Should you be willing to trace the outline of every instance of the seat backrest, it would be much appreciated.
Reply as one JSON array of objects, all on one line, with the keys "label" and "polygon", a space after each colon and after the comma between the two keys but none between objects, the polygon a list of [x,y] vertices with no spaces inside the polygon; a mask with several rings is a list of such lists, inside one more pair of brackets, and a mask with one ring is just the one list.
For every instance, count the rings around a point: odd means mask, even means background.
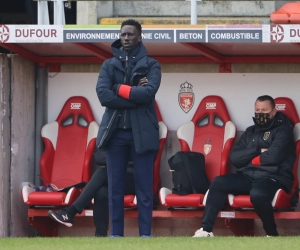
[{"label": "seat backrest", "polygon": [[300,3],[298,2],[294,3],[286,3],[277,10],[278,11],[272,12],[275,13],[282,14],[286,14],[290,15],[295,13],[299,14],[300,12]]},{"label": "seat backrest", "polygon": [[59,188],[65,187],[82,181],[88,182],[91,176],[91,163],[92,155],[96,145],[96,138],[98,130],[98,125],[95,121],[91,108],[88,101],[85,97],[75,96],[68,99],[65,103],[55,122],[44,125],[41,133],[45,145],[45,149],[40,160],[40,168],[41,176],[44,181],[44,186],[46,182],[55,184]]},{"label": "seat backrest", "polygon": [[229,155],[235,139],[236,133],[236,127],[231,121],[230,117],[223,99],[219,96],[206,96],[200,103],[191,121],[179,127],[177,131],[177,135],[180,142],[182,151],[191,151],[203,153],[205,157],[205,167],[207,176],[211,182],[216,176],[225,174],[229,172]]},{"label": "seat backrest", "polygon": [[161,158],[165,143],[167,138],[168,130],[167,126],[165,124],[162,119],[162,118],[157,102],[155,102],[155,107],[158,120],[159,124],[159,139],[160,137],[159,144],[159,150],[157,153],[154,164],[153,186],[153,194],[157,194],[160,188],[161,182],[160,174],[160,170]]},{"label": "seat backrest", "polygon": [[294,137],[296,144],[296,160],[295,160],[293,172],[294,176],[294,181],[293,186],[294,188],[298,187],[299,183],[298,176],[298,168],[300,152],[300,119],[297,111],[293,101],[289,98],[285,97],[278,97],[274,99],[275,103],[275,108],[280,112],[284,113],[291,121],[294,125]]}]

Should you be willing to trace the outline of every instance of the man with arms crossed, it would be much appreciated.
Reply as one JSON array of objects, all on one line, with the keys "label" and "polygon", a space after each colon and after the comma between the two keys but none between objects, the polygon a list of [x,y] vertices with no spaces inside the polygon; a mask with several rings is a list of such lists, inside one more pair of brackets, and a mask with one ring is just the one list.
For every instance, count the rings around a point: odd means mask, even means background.
[{"label": "man with arms crossed", "polygon": [[151,233],[153,200],[152,185],[153,181],[153,171],[155,155],[159,148],[159,127],[154,104],[155,99],[155,95],[160,85],[161,77],[161,71],[159,62],[149,57],[142,41],[141,26],[137,21],[129,19],[123,22],[121,26],[120,39],[116,41],[111,45],[114,57],[105,61],[102,66],[97,83],[96,90],[98,98],[102,106],[107,107],[102,118],[97,139],[97,148],[106,148],[107,169],[108,177],[109,211],[111,226],[111,233],[110,237],[120,237],[124,236],[124,194],[126,171],[128,161],[130,157],[134,163],[135,188],[137,200],[139,233],[140,237],[150,237]]}]

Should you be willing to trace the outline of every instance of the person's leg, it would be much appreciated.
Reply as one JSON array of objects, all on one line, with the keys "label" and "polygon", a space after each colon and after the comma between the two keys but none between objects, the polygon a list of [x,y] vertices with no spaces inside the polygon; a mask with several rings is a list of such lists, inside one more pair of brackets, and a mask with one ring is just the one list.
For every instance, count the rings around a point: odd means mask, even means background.
[{"label": "person's leg", "polygon": [[55,211],[49,210],[48,213],[49,217],[50,217],[55,220],[62,224],[67,225],[65,226],[71,227],[73,223],[75,216],[77,213],[81,213],[85,206],[87,206],[95,195],[97,191],[101,186],[106,185],[107,187],[107,173],[106,168],[100,168],[96,170],[91,179],[87,184],[80,195],[77,199],[71,206]]},{"label": "person's leg", "polygon": [[217,176],[212,182],[210,186],[203,217],[202,222],[202,227],[204,231],[208,232],[212,232],[217,216],[219,212],[223,207],[228,194],[232,194],[236,195],[241,194],[249,194],[251,187],[251,182],[247,178],[240,174],[226,174],[228,175]]},{"label": "person's leg", "polygon": [[124,193],[125,187],[126,171],[127,165],[129,158],[130,149],[128,145],[128,136],[131,132],[120,130],[116,130],[113,136],[107,146],[106,154],[107,158],[108,185],[109,203],[109,210],[111,226],[111,237],[124,235]]},{"label": "person's leg", "polygon": [[138,218],[139,232],[140,236],[146,237],[151,235],[152,221],[153,199],[153,192],[152,188],[153,182],[153,172],[155,153],[153,152],[149,152],[141,155],[136,153],[133,143],[131,149],[131,154],[134,166],[135,189],[137,200],[138,214]]},{"label": "person's leg", "polygon": [[271,179],[266,179],[257,183],[253,183],[252,188],[250,192],[250,199],[253,205],[255,211],[258,215],[262,221],[264,230],[268,236],[278,236],[277,228],[274,217],[272,204],[271,203],[274,196],[278,189],[282,189],[284,188],[281,183]]},{"label": "person's leg", "polygon": [[94,197],[94,201],[93,214],[94,224],[96,228],[95,236],[99,236],[102,237],[107,236],[108,224],[109,219],[108,200],[108,186],[103,185],[98,191],[97,191]]},{"label": "person's leg", "polygon": [[77,213],[81,213],[84,208],[88,205],[95,196],[95,195],[99,189],[103,186],[107,186],[107,169],[105,168],[98,168],[94,173],[91,178],[90,180],[85,187],[80,195],[77,199],[71,206],[75,207],[77,211]]}]

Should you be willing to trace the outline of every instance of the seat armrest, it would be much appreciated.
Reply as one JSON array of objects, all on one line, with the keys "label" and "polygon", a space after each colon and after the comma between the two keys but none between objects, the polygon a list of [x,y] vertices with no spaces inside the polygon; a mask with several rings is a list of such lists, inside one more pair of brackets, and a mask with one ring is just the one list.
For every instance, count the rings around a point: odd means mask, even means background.
[{"label": "seat armrest", "polygon": [[205,194],[204,198],[203,199],[203,204],[205,207],[207,198],[208,197],[209,189],[208,189]]},{"label": "seat armrest", "polygon": [[21,191],[22,199],[23,197],[23,202],[26,203],[28,201],[28,197],[30,193],[35,191],[36,190],[28,186],[24,186]]},{"label": "seat armrest", "polygon": [[234,197],[236,197],[232,194],[228,194],[228,200],[230,207],[232,205],[234,201]]},{"label": "seat armrest", "polygon": [[164,187],[162,187],[159,192],[159,195],[161,203],[163,206],[166,202],[166,199],[167,195],[172,194],[172,191],[171,190]]},{"label": "seat armrest", "polygon": [[74,202],[79,196],[81,192],[79,191],[81,190],[75,187],[72,187],[67,193],[65,197],[64,203],[67,205],[71,205],[71,202]]}]

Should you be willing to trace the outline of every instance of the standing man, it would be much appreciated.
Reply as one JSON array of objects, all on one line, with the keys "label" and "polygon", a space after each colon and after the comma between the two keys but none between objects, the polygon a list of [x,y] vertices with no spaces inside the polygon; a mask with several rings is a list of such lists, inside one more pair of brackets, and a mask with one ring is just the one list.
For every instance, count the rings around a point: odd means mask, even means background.
[{"label": "standing man", "polygon": [[122,237],[124,234],[124,194],[126,175],[126,170],[129,157],[134,162],[135,184],[137,200],[139,233],[141,237],[151,237],[153,199],[152,188],[154,159],[159,147],[159,127],[154,105],[155,95],[160,85],[161,77],[161,71],[159,62],[149,57],[145,48],[142,42],[141,30],[141,26],[137,21],[129,19],[122,23],[121,28],[120,39],[116,41],[111,45],[114,57],[105,61],[102,66],[97,83],[96,90],[99,100],[102,106],[106,107],[100,126],[97,139],[97,147],[106,148],[108,179],[109,205],[109,209],[111,224],[111,237]]},{"label": "standing man", "polygon": [[255,211],[262,221],[264,230],[268,236],[278,236],[273,213],[272,200],[277,190],[280,189],[290,192],[292,187],[294,178],[293,173],[293,167],[296,156],[296,149],[293,134],[293,126],[287,117],[282,113],[276,112],[274,99],[269,96],[265,95],[257,98],[255,105],[255,110],[254,125],[248,127],[239,140],[234,146],[231,152],[230,157],[232,163],[237,169],[237,173],[229,174],[216,177],[213,181],[210,187],[202,222],[202,227],[196,231],[194,237],[213,237],[212,231],[218,214],[224,204],[228,194],[241,195],[249,195]]}]

